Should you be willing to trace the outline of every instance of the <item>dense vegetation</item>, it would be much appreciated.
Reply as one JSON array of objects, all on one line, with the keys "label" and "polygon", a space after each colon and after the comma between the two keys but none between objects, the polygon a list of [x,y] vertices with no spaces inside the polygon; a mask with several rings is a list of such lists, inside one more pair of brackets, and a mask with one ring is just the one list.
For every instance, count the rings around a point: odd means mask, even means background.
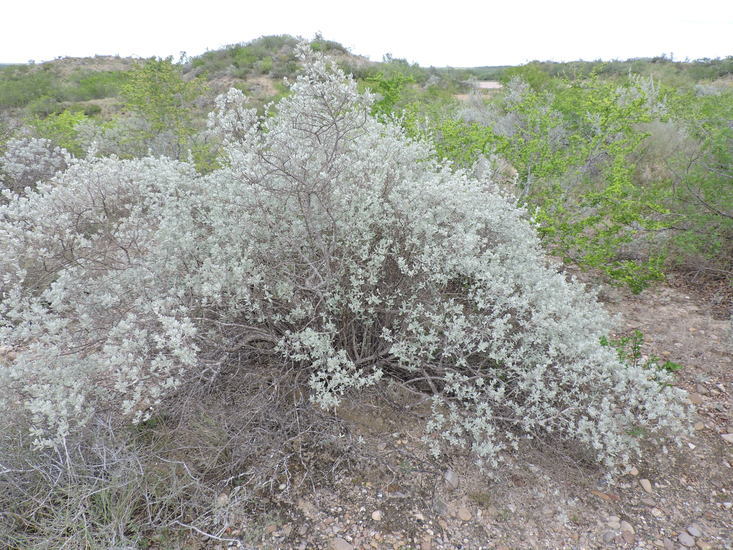
[{"label": "dense vegetation", "polygon": [[[344,429],[330,413],[342,401],[381,384],[393,384],[431,403],[426,442],[437,458],[454,447],[468,449],[484,466],[495,467],[526,438],[541,438],[612,472],[623,471],[645,443],[674,441],[685,426],[684,392],[672,386],[675,364],[639,359],[639,342],[610,339],[611,321],[590,293],[561,273],[546,252],[640,292],[673,268],[689,265],[722,279],[731,279],[733,251],[733,91],[728,80],[729,59],[677,65],[666,59],[638,61],[638,75],[593,64],[534,63],[517,69],[425,69],[391,57],[372,64],[321,38],[300,46],[292,37],[278,35],[183,60],[149,59],[119,70],[57,72],[49,65],[4,68],[0,81],[0,103],[5,113],[0,160],[4,188],[0,208],[0,505],[8,520],[0,525],[0,544],[10,548],[67,546],[89,548],[151,543],[178,527],[221,533],[221,511],[211,504],[224,488],[234,496],[228,505],[250,506],[265,489],[318,471],[318,456],[344,456]],[[482,95],[470,79],[500,77],[504,89]],[[95,113],[78,105],[105,98],[114,100]],[[289,87],[268,80],[288,75]]]}]

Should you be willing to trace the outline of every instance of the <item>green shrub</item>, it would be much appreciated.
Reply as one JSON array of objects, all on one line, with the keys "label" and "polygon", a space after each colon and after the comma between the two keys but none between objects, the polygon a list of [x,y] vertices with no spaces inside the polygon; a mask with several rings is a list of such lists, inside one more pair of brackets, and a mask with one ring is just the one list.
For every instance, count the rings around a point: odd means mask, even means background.
[{"label": "green shrub", "polygon": [[69,101],[84,101],[118,96],[126,82],[129,74],[125,71],[86,71],[73,76],[72,81],[63,91],[64,98]]},{"label": "green shrub", "polygon": [[28,124],[33,130],[35,137],[47,139],[77,156],[83,156],[84,150],[79,139],[79,135],[77,126],[85,122],[88,119],[84,112],[65,110],[56,114],[51,114],[43,118],[35,118],[30,120]]},{"label": "green shrub", "polygon": [[31,102],[45,96],[54,99],[58,99],[60,95],[55,75],[49,70],[33,66],[11,66],[0,70],[0,108],[17,108],[26,106]]}]

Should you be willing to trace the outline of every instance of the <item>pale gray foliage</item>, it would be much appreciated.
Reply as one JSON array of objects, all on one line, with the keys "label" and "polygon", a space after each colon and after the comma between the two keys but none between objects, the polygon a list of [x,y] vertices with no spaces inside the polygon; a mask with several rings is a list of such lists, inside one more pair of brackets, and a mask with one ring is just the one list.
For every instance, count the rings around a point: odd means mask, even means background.
[{"label": "pale gray foliage", "polygon": [[130,116],[119,118],[111,125],[98,123],[91,120],[82,121],[76,127],[79,137],[79,141],[86,152],[94,156],[116,156],[124,158],[151,156],[166,156],[172,158],[178,158],[182,153],[178,139],[173,131],[152,132],[150,123],[141,117]]},{"label": "pale gray foliage", "polygon": [[408,139],[398,125],[377,121],[368,114],[372,100],[325,58],[304,50],[305,71],[271,115],[259,118],[236,89],[220,97],[210,125],[227,144],[228,166],[203,178],[185,164],[162,159],[82,161],[72,165],[54,188],[46,186],[0,209],[0,245],[10,253],[0,262],[3,278],[0,343],[18,352],[12,365],[0,369],[0,402],[6,411],[22,403],[31,414],[39,443],[53,444],[102,409],[139,419],[179,384],[214,375],[222,365],[235,360],[245,367],[263,360],[305,373],[314,402],[328,409],[338,404],[345,394],[388,377],[413,390],[433,395],[432,446],[436,453],[443,443],[466,446],[492,465],[519,437],[552,434],[583,443],[607,466],[624,465],[640,443],[629,431],[641,425],[651,434],[670,435],[682,428],[684,392],[661,384],[642,369],[625,366],[598,340],[611,329],[610,319],[590,294],[546,265],[536,234],[523,212],[467,174],[438,164],[429,144]]},{"label": "pale gray foliage", "polygon": [[40,181],[48,180],[58,173],[66,169],[70,161],[70,154],[64,149],[57,146],[50,140],[42,138],[15,138],[8,141],[3,155],[0,160],[0,188],[6,188],[15,193],[21,193],[27,187],[33,187]]}]

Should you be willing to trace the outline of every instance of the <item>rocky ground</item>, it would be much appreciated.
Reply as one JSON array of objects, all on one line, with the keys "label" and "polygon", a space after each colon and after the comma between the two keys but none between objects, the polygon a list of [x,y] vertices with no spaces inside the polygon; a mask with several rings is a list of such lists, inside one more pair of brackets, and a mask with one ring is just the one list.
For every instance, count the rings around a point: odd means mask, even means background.
[{"label": "rocky ground", "polygon": [[728,298],[714,291],[700,294],[690,282],[679,286],[668,285],[636,296],[614,289],[603,293],[608,308],[619,315],[618,335],[638,329],[646,336],[642,352],[685,365],[676,380],[688,393],[695,408],[694,429],[680,448],[652,451],[627,475],[607,485],[600,470],[572,459],[554,444],[527,446],[492,477],[477,472],[468,456],[456,456],[439,464],[427,459],[420,441],[424,406],[398,394],[342,407],[338,414],[354,423],[356,434],[362,438],[363,455],[349,469],[340,469],[333,482],[307,487],[281,483],[273,502],[263,503],[260,513],[230,518],[229,528],[219,538],[197,537],[199,548],[281,548],[347,550],[362,548],[387,549],[585,549],[608,548],[640,549],[733,548],[733,343]]}]

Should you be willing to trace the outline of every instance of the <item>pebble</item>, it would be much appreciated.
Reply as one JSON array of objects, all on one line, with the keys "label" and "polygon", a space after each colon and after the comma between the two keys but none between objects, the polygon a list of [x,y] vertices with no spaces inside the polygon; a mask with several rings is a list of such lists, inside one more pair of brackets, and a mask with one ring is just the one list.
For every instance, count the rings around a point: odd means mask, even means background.
[{"label": "pebble", "polygon": [[683,532],[678,535],[678,540],[683,546],[688,547],[694,547],[695,545],[695,539],[687,533]]},{"label": "pebble", "polygon": [[338,537],[331,541],[330,546],[330,550],[353,550],[353,546],[342,538]]},{"label": "pebble", "polygon": [[450,511],[447,505],[440,499],[436,498],[433,503],[433,510],[438,514],[444,516],[449,515]]},{"label": "pebble", "polygon": [[698,547],[702,550],[712,550],[713,546],[709,543],[705,542],[706,541],[697,540],[696,543]]},{"label": "pebble", "polygon": [[371,516],[374,521],[380,521],[382,518],[382,512],[378,510],[372,512]]},{"label": "pebble", "polygon": [[621,521],[620,523],[620,527],[622,532],[629,532],[632,534],[636,533],[633,527],[630,523],[629,523],[625,521]]},{"label": "pebble", "polygon": [[672,540],[668,538],[663,538],[663,543],[665,550],[674,550],[675,546],[673,541]]},{"label": "pebble", "polygon": [[693,404],[698,405],[702,404],[703,401],[703,397],[698,393],[690,393],[688,396],[689,401]]},{"label": "pebble", "polygon": [[454,490],[458,488],[459,482],[458,475],[452,470],[450,469],[445,472],[444,478],[450,489]]},{"label": "pebble", "polygon": [[663,517],[663,513],[658,509],[656,508],[652,508],[651,510],[651,514],[656,518],[661,518]]},{"label": "pebble", "polygon": [[652,489],[651,482],[647,479],[644,478],[639,480],[639,482],[643,489],[648,493],[652,493]]},{"label": "pebble", "polygon": [[630,471],[629,470],[629,474],[633,476],[637,476],[639,475],[639,471],[636,467],[632,467]]},{"label": "pebble", "polygon": [[615,537],[615,533],[612,531],[607,531],[603,533],[602,538],[603,542],[607,544],[609,544],[613,541]]},{"label": "pebble", "polygon": [[628,544],[633,544],[633,543],[635,539],[634,533],[629,531],[622,531],[622,536],[624,541]]},{"label": "pebble", "polygon": [[697,525],[693,524],[693,525],[687,527],[687,532],[694,537],[701,537],[702,533],[700,529]]},{"label": "pebble", "polygon": [[471,520],[472,516],[471,512],[465,507],[461,507],[458,511],[458,518],[465,522]]},{"label": "pebble", "polygon": [[729,433],[727,434],[721,434],[721,437],[726,441],[729,443],[733,443],[733,433]]}]

